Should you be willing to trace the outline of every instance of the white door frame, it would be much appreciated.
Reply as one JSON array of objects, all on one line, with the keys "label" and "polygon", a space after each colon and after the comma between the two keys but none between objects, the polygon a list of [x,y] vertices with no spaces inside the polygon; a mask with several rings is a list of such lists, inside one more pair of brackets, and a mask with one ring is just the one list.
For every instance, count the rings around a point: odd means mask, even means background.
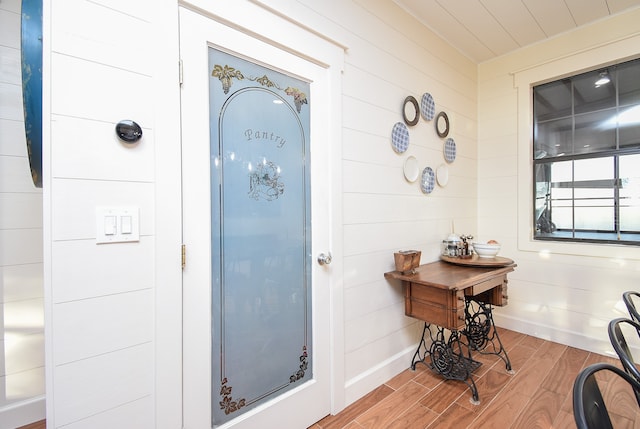
[{"label": "white door frame", "polygon": [[[249,2],[225,2],[224,6],[205,1],[195,1],[190,3],[182,2],[180,6],[241,31],[253,37],[306,60],[321,66],[327,70],[330,89],[323,102],[329,102],[332,107],[326,124],[314,124],[324,128],[330,155],[330,164],[327,178],[331,189],[322,203],[329,207],[333,218],[330,237],[323,237],[326,247],[333,253],[333,263],[327,268],[329,272],[330,292],[330,371],[324,376],[330,378],[331,388],[331,412],[336,412],[344,407],[344,337],[342,283],[342,255],[341,182],[341,78],[344,51],[343,47],[337,46],[299,26]],[[188,392],[184,392],[184,398],[188,397]],[[262,22],[267,25],[255,25]],[[185,400],[183,407],[188,407]]]}]

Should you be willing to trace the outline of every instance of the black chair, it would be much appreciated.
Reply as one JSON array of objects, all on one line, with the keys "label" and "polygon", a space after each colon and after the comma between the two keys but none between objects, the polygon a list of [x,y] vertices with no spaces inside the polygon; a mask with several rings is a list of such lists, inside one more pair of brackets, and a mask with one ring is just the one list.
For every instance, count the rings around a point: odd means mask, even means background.
[{"label": "black chair", "polygon": [[[623,366],[624,370],[640,383],[640,372],[636,366],[634,359],[629,346],[623,332],[622,327],[626,325],[640,333],[640,323],[634,321],[629,319],[622,318],[618,318],[611,321],[608,326],[608,330],[610,341]],[[639,406],[640,404],[640,392],[636,392],[636,396]]]},{"label": "black chair", "polygon": [[640,293],[633,291],[628,291],[623,293],[623,301],[626,306],[632,320],[636,322],[640,323],[640,313],[635,305],[634,300],[640,302]]},{"label": "black chair", "polygon": [[582,370],[578,375],[574,383],[573,390],[573,406],[574,418],[578,429],[613,429],[612,423],[600,389],[597,382],[595,375],[598,371],[610,371],[627,382],[635,392],[637,396],[640,391],[640,383],[624,371],[617,367],[606,363],[598,363],[589,366]]}]

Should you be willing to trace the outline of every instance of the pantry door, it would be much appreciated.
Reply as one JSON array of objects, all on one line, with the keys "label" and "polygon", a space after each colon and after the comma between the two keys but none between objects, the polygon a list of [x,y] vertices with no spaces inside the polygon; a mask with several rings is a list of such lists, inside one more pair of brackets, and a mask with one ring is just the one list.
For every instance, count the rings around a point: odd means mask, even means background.
[{"label": "pantry door", "polygon": [[331,215],[326,201],[330,191],[328,146],[323,129],[329,106],[320,94],[326,84],[327,69],[236,29],[189,10],[180,9],[182,79],[183,231],[185,250],[183,322],[184,352],[184,428],[220,427],[247,428],[265,427],[304,428],[330,413],[329,297],[330,293],[330,258],[318,263],[319,254],[329,255]]}]

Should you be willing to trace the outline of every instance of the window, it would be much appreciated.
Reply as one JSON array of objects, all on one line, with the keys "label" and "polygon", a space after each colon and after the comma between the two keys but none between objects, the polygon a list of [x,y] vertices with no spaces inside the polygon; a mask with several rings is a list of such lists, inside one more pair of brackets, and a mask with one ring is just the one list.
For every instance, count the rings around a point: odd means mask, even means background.
[{"label": "window", "polygon": [[604,242],[640,245],[640,59],[616,65],[533,87],[534,142],[533,146],[534,202],[535,240]]}]

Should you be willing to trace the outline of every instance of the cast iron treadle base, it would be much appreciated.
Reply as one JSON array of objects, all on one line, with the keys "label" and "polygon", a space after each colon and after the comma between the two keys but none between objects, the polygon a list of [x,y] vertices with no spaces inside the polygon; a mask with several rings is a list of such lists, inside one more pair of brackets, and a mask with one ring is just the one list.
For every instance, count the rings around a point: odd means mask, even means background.
[{"label": "cast iron treadle base", "polygon": [[469,344],[469,348],[481,354],[492,354],[497,356],[505,362],[506,370],[511,373],[513,372],[510,360],[505,348],[504,348],[494,324],[492,316],[492,308],[491,304],[486,303],[473,300],[470,296],[465,298],[465,328],[462,332],[466,337]]},{"label": "cast iron treadle base", "polygon": [[[481,362],[476,361],[471,358],[470,348],[466,346],[467,354],[463,352],[463,344],[457,331],[449,331],[448,339],[445,335],[445,329],[439,326],[434,325],[436,332],[432,332],[429,324],[425,322],[421,340],[413,357],[411,366],[412,370],[415,370],[417,363],[423,363],[435,372],[447,379],[459,380],[465,382],[469,387],[472,394],[472,403],[479,404],[479,397],[476,385],[471,373],[481,366]],[[431,346],[427,349],[427,331]]]}]

